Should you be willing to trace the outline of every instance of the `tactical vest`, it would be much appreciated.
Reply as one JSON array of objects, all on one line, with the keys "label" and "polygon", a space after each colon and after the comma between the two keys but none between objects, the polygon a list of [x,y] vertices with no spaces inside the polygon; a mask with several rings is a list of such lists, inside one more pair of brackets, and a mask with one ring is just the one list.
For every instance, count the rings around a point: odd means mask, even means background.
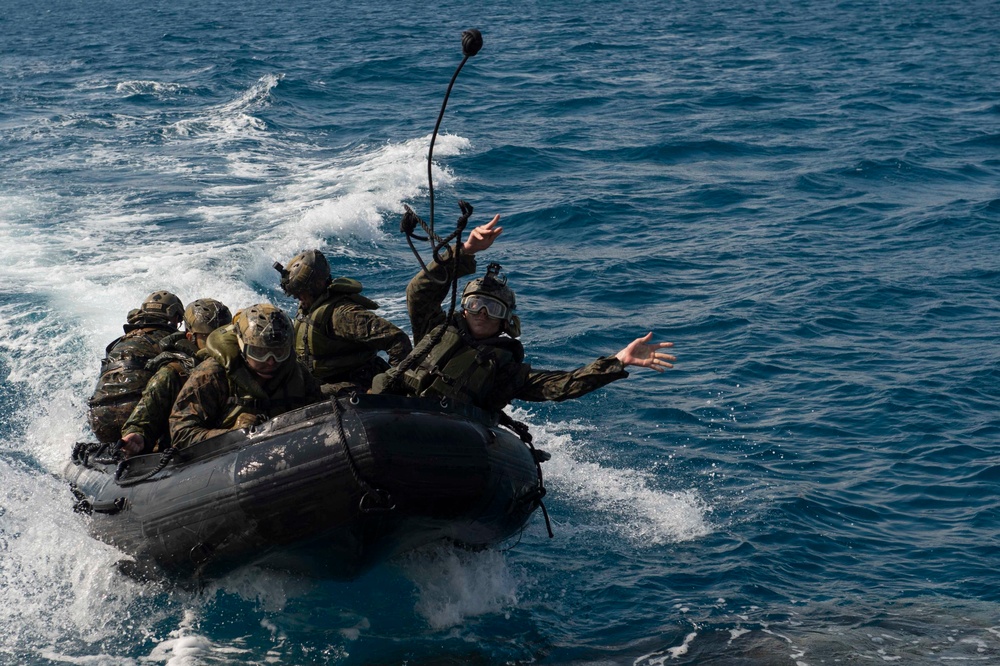
[{"label": "tactical vest", "polygon": [[362,343],[326,334],[325,323],[330,322],[334,309],[346,303],[354,303],[370,310],[378,309],[378,304],[359,293],[362,287],[360,282],[347,278],[338,278],[329,286],[325,295],[306,312],[300,307],[294,322],[295,348],[296,355],[321,382],[348,381],[352,372],[372,362],[378,353]]},{"label": "tactical vest", "polygon": [[247,413],[266,419],[305,405],[309,400],[306,378],[303,367],[292,357],[280,367],[279,375],[270,381],[278,383],[279,389],[274,393],[269,395],[257,380],[252,372],[246,365],[241,354],[234,327],[230,325],[212,332],[206,342],[206,350],[225,370],[229,388],[229,397],[225,405],[226,411],[219,425],[220,428],[232,428],[241,414]]},{"label": "tactical vest", "polygon": [[[475,340],[452,325],[443,324],[428,333],[427,337],[436,336],[443,327],[441,338],[416,367],[403,373],[401,380],[409,395],[444,397],[463,403],[469,403],[485,409],[500,409],[508,403],[517,383],[522,382],[529,368],[523,364],[524,351],[520,341],[507,337],[495,337],[483,340]],[[505,385],[500,385],[497,380],[504,380]]]},{"label": "tactical vest", "polygon": [[172,328],[129,326],[127,332],[107,346],[105,358],[101,361],[101,373],[93,394],[89,400],[88,419],[92,430],[100,442],[109,443],[121,438],[121,429],[141,397],[143,390],[155,371],[146,366],[164,350],[160,342],[177,331]]}]

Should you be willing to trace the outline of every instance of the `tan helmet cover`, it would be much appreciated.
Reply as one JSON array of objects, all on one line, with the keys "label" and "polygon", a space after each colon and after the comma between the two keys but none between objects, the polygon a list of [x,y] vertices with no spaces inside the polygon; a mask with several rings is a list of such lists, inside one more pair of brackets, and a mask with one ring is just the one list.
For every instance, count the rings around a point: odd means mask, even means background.
[{"label": "tan helmet cover", "polygon": [[291,347],[293,336],[293,327],[290,319],[282,310],[268,303],[254,305],[238,312],[233,319],[233,322],[241,348],[247,346],[277,348]]},{"label": "tan helmet cover", "polygon": [[184,320],[185,330],[189,332],[208,335],[217,328],[227,325],[232,322],[232,315],[228,307],[215,299],[205,298],[190,303],[184,313]]}]

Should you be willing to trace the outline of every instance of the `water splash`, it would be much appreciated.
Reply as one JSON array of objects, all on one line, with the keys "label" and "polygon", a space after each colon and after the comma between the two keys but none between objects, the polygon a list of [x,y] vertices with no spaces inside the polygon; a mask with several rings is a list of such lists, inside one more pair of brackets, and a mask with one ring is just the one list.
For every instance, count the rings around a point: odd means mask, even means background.
[{"label": "water splash", "polygon": [[[585,460],[586,448],[598,445],[583,436],[592,432],[591,428],[572,423],[531,423],[536,445],[552,454],[552,459],[542,465],[550,495],[594,513],[599,527],[612,530],[638,545],[651,546],[697,539],[711,533],[713,528],[705,519],[712,509],[695,491],[689,489],[669,490],[661,488],[662,479],[641,470],[614,468]],[[531,422],[530,412],[520,409],[513,409],[514,419]]]},{"label": "water splash", "polygon": [[415,605],[416,612],[425,619],[432,628],[438,630],[459,625],[471,618],[501,612],[517,605],[519,588],[523,582],[515,572],[511,570],[503,554],[492,550],[473,552],[462,550],[449,546],[436,546],[418,551],[402,558],[400,563],[404,571],[417,587],[418,599]]}]

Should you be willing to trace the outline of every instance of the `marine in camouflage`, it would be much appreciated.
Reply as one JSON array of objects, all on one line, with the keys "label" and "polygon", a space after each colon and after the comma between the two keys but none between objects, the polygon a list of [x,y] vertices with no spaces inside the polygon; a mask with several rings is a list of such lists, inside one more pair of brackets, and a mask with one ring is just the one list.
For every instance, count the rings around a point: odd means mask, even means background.
[{"label": "marine in camouflage", "polygon": [[[178,351],[163,354],[159,358],[159,367],[147,384],[140,399],[122,428],[122,437],[135,433],[143,437],[144,447],[141,453],[150,453],[168,448],[170,442],[169,433],[169,417],[176,397],[196,364],[197,360],[203,360],[204,356],[198,357],[196,349],[184,347],[185,353]],[[156,358],[151,364],[158,363]]]},{"label": "marine in camouflage", "polygon": [[98,441],[109,443],[118,440],[122,434],[122,428],[140,399],[143,391],[156,370],[147,367],[148,363],[166,349],[163,341],[176,333],[184,307],[177,297],[167,291],[158,291],[147,297],[140,307],[129,312],[123,335],[108,345],[101,366],[101,373],[88,404],[88,422]]},{"label": "marine in camouflage", "polygon": [[[469,402],[488,410],[501,410],[514,399],[529,401],[561,401],[582,396],[628,375],[623,363],[615,357],[602,357],[583,367],[570,371],[535,370],[523,361],[523,348],[518,341],[508,336],[479,340],[473,338],[462,316],[456,313],[450,321],[440,304],[449,293],[453,252],[449,248],[440,262],[431,262],[426,273],[421,270],[407,286],[407,305],[415,338],[418,343],[411,357],[423,357],[422,362],[404,372],[394,369],[376,378],[371,392],[399,392],[410,395],[436,395]],[[476,272],[475,256],[468,254],[459,254],[458,277]],[[400,365],[406,370],[412,359],[408,358]],[[450,349],[440,350],[446,344]]]},{"label": "marine in camouflage", "polygon": [[[412,349],[409,337],[400,328],[373,312],[380,306],[360,292],[364,289],[359,281],[344,277],[332,278],[329,264],[320,250],[307,250],[290,259],[287,269],[278,262],[274,266],[281,275],[281,286],[284,292],[300,302],[294,325],[295,353],[324,385],[324,393],[334,393],[340,390],[368,390],[375,375],[399,363]],[[388,357],[388,364],[378,353],[385,352]]]},{"label": "marine in camouflage", "polygon": [[323,399],[318,382],[292,354],[282,362],[274,376],[265,380],[250,371],[241,354],[233,324],[216,330],[209,336],[207,350],[210,356],[194,369],[178,394],[169,418],[171,445],[181,448],[234,429],[249,427],[285,412]]},{"label": "marine in camouflage", "polygon": [[[308,308],[300,307],[295,319],[295,347],[297,355],[323,384],[346,383],[363,390],[370,389],[372,378],[377,374],[399,363],[413,349],[409,336],[394,324],[374,313],[371,306],[376,304],[358,294],[345,294],[337,292],[333,286],[327,295]],[[377,354],[382,350],[388,355],[388,364]]]}]

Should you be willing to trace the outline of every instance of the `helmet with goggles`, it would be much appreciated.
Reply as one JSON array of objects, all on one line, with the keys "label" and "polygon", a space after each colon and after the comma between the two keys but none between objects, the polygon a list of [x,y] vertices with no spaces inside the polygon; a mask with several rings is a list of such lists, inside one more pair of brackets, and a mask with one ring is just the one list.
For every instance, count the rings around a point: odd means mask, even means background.
[{"label": "helmet with goggles", "polygon": [[270,304],[265,303],[252,306],[237,313],[233,320],[240,350],[246,358],[263,363],[270,361],[283,362],[291,355],[293,335],[292,323],[286,314],[280,309]]},{"label": "helmet with goggles", "polygon": [[219,327],[227,325],[232,322],[232,315],[228,307],[214,299],[207,298],[197,300],[189,304],[184,313],[184,325],[187,332],[207,335]]},{"label": "helmet with goggles", "polygon": [[494,262],[489,264],[485,275],[469,282],[463,291],[461,303],[464,311],[472,313],[477,313],[484,310],[488,317],[503,321],[502,330],[515,337],[520,333],[515,313],[516,301],[514,293],[507,285],[507,276],[500,273],[502,266]]},{"label": "helmet with goggles", "polygon": [[297,255],[290,260],[287,268],[277,262],[272,266],[281,274],[280,285],[283,291],[290,296],[296,297],[305,294],[321,294],[330,282],[331,278],[331,272],[329,264],[323,253],[318,250],[307,250]]}]

